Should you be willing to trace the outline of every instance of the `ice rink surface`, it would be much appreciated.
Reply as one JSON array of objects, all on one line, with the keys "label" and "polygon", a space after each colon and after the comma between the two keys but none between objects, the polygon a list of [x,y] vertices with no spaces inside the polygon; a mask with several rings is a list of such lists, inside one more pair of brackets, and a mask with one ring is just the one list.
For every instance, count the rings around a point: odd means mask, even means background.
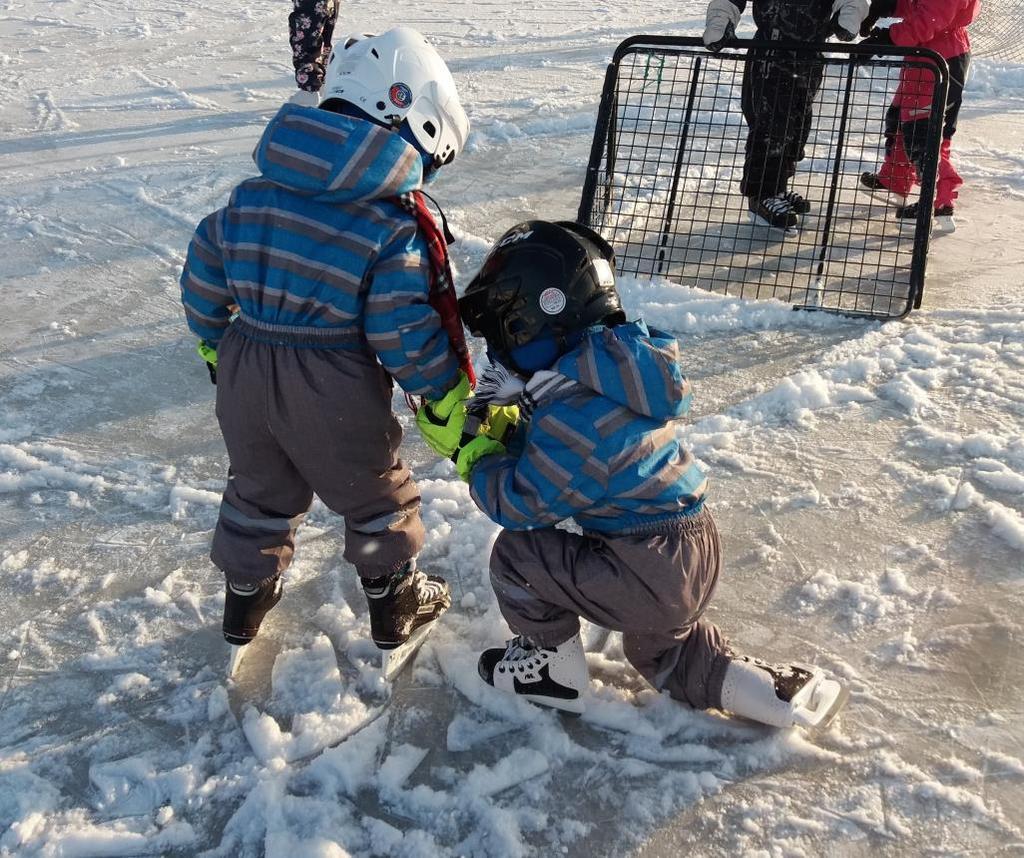
[{"label": "ice rink surface", "polygon": [[[177,278],[192,228],[253,168],[250,156],[263,126],[292,90],[286,2],[161,0],[0,0],[0,855],[553,856],[1021,854],[1024,850],[1024,619],[1024,65],[978,60],[953,151],[965,179],[957,232],[934,241],[924,307],[901,324],[843,320],[628,278],[621,287],[629,311],[679,335],[696,409],[679,430],[708,469],[728,566],[710,613],[739,649],[771,658],[813,660],[847,680],[854,694],[842,718],[823,736],[774,731],[688,710],[654,693],[622,662],[620,640],[588,630],[593,691],[583,718],[569,721],[504,699],[476,679],[476,653],[506,634],[488,585],[487,553],[497,531],[474,507],[454,472],[409,435],[406,454],[420,478],[429,542],[419,564],[451,579],[456,604],[393,689],[381,682],[355,574],[340,560],[340,521],[317,502],[303,531],[284,597],[231,686],[224,681],[225,647],[218,632],[223,583],[206,556],[227,464],[208,381],[180,312]],[[638,32],[696,35],[702,22],[698,3],[661,13],[642,3],[376,3],[344,2],[337,31],[375,31],[400,22],[423,30],[449,60],[474,128],[467,151],[433,186],[456,235],[457,284],[463,287],[493,240],[519,219],[575,217],[605,65],[619,40]]]}]

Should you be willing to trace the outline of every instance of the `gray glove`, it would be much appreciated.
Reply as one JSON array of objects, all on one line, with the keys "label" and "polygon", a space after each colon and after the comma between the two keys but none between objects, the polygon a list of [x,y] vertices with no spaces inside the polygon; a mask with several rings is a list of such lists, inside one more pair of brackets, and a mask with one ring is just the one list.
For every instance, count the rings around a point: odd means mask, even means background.
[{"label": "gray glove", "polygon": [[842,41],[852,41],[859,32],[863,21],[867,17],[870,6],[869,0],[834,0],[832,8],[832,19],[835,25],[835,34]]},{"label": "gray glove", "polygon": [[702,38],[705,45],[709,51],[716,53],[721,50],[724,42],[733,37],[741,14],[740,9],[729,0],[710,0],[706,14],[706,26]]}]

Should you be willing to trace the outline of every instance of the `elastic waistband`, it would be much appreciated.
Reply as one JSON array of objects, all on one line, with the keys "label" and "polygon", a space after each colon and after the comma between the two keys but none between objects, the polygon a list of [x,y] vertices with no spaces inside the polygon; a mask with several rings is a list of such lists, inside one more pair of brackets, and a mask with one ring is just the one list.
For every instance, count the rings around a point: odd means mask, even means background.
[{"label": "elastic waistband", "polygon": [[231,329],[250,339],[260,342],[312,348],[338,348],[350,350],[360,350],[366,347],[365,337],[360,329],[355,327],[347,328],[305,326],[274,324],[240,314],[232,324]]},{"label": "elastic waistband", "polygon": [[650,521],[641,522],[631,527],[611,532],[607,531],[584,530],[585,535],[608,539],[629,536],[643,536],[666,533],[697,531],[705,528],[711,517],[711,512],[705,506],[705,501],[701,500],[691,508],[671,516]]}]

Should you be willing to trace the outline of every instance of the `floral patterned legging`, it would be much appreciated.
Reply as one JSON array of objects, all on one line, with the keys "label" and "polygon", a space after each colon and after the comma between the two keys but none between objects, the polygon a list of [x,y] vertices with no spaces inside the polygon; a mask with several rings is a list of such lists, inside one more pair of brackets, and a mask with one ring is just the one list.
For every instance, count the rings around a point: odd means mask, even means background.
[{"label": "floral patterned legging", "polygon": [[294,9],[289,18],[290,41],[292,48],[296,83],[300,89],[314,92],[320,90],[323,83],[326,63],[330,55],[332,37],[338,11],[338,0],[293,0]]}]

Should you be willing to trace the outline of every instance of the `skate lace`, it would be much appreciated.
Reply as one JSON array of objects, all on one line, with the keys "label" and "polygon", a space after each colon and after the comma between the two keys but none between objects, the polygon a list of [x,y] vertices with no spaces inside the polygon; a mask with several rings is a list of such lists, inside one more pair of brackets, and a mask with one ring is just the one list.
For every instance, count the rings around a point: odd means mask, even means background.
[{"label": "skate lace", "polygon": [[416,569],[413,573],[412,585],[417,595],[417,599],[420,603],[438,600],[442,596],[444,589],[444,585],[442,582],[431,580],[426,574]]},{"label": "skate lace", "polygon": [[795,207],[805,203],[805,197],[794,191],[785,191],[781,196],[789,203],[791,207]]},{"label": "skate lace", "polygon": [[540,650],[525,637],[520,635],[507,642],[505,652],[497,666],[499,672],[512,671],[519,673],[529,672],[537,666]]},{"label": "skate lace", "polygon": [[789,213],[793,208],[793,202],[787,197],[791,192],[762,199],[761,204],[767,211],[774,215]]}]

